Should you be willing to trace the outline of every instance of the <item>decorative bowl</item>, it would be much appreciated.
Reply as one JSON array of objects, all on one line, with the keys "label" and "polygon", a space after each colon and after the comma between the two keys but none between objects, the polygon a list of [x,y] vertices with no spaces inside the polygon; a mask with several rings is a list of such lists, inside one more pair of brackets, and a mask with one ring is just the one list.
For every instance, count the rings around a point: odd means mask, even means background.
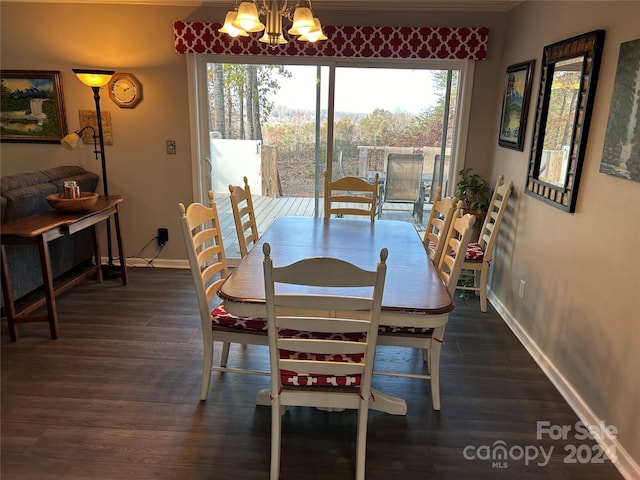
[{"label": "decorative bowl", "polygon": [[73,198],[71,199],[62,197],[61,194],[50,194],[45,198],[51,207],[60,212],[68,213],[85,211],[91,209],[96,204],[99,195],[97,193],[89,192],[81,192],[80,198]]}]

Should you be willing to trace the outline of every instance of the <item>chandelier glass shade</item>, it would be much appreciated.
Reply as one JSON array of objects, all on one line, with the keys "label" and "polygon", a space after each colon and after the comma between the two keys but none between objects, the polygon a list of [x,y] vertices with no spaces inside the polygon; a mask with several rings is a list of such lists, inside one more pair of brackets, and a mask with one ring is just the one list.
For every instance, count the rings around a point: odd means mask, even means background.
[{"label": "chandelier glass shade", "polygon": [[[312,42],[328,39],[323,32],[319,19],[315,17],[311,8],[310,0],[298,0],[294,3],[290,0],[254,0],[252,1],[243,1],[236,5],[226,14],[224,24],[218,31],[222,33],[226,33],[232,37],[247,36],[252,33],[265,31],[259,41],[273,46],[282,45],[288,43],[283,34],[283,18],[290,20],[292,24],[288,31],[289,35],[298,37],[298,41],[307,41]],[[261,22],[260,15],[265,16],[265,23]]]},{"label": "chandelier glass shade", "polygon": [[329,38],[323,33],[321,25],[319,19],[316,17],[314,17],[315,28],[310,31],[306,34],[302,34],[299,38],[300,41],[305,41],[314,42],[322,40],[326,40]]},{"label": "chandelier glass shade", "polygon": [[235,27],[233,23],[236,19],[238,11],[234,10],[227,12],[224,23],[223,27],[219,29],[219,32],[226,33],[232,37],[236,37],[240,36],[247,37],[250,35],[246,31]]}]

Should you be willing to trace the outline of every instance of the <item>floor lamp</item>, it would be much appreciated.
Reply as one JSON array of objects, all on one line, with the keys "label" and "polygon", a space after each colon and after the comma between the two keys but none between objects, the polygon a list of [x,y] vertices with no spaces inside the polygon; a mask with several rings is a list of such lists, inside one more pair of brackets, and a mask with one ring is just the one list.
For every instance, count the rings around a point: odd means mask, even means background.
[{"label": "floor lamp", "polygon": [[[72,69],[80,81],[91,88],[93,92],[96,110],[97,130],[97,135],[99,143],[99,151],[96,145],[96,130],[91,127],[85,127],[63,138],[61,142],[65,147],[70,149],[75,148],[79,142],[82,131],[89,128],[93,131],[94,147],[94,151],[96,158],[100,154],[102,173],[103,191],[105,196],[109,196],[105,154],[104,145],[104,138],[100,105],[100,89],[104,86],[108,84],[115,71],[109,70]],[[113,264],[113,256],[111,236],[111,227],[110,218],[107,218],[107,235],[108,261],[107,265],[102,265],[103,275],[107,278],[112,278],[120,276],[120,267]]]}]

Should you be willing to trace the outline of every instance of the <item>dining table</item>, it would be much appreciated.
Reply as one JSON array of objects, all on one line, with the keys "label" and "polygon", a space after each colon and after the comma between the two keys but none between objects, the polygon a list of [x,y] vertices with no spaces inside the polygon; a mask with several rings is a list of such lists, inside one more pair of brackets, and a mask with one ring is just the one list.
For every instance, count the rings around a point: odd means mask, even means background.
[{"label": "dining table", "polygon": [[[271,247],[271,257],[275,266],[287,265],[305,258],[323,256],[342,259],[366,269],[374,270],[380,259],[380,249],[388,248],[387,268],[380,321],[380,325],[426,328],[434,328],[444,325],[455,306],[452,298],[432,262],[427,255],[418,232],[411,223],[391,220],[380,220],[283,216],[277,218],[263,234],[258,242],[238,264],[223,284],[218,293],[229,313],[241,316],[266,317],[266,311],[263,272],[263,244],[269,243]],[[398,415],[406,415],[406,402],[402,399],[376,391],[374,404],[371,408]],[[257,404],[270,404],[268,390],[259,392]],[[381,334],[378,338],[378,344],[384,345],[384,338]]]}]

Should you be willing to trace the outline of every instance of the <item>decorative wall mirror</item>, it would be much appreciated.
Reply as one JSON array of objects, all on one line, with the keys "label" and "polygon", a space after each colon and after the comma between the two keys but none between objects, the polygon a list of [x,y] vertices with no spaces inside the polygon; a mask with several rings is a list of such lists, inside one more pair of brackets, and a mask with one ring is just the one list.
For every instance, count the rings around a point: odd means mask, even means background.
[{"label": "decorative wall mirror", "polygon": [[526,193],[568,212],[574,212],[587,140],[605,34],[604,30],[598,30],[544,47],[532,145],[529,163]]}]

